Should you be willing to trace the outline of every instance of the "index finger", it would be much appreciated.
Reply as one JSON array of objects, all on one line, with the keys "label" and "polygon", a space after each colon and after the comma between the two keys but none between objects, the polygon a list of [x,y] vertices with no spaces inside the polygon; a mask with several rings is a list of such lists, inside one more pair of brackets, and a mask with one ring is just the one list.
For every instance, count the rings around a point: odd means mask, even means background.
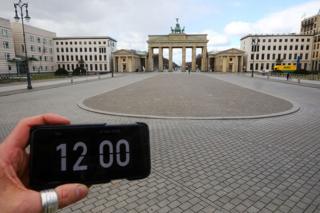
[{"label": "index finger", "polygon": [[4,143],[8,145],[15,146],[24,149],[27,145],[29,138],[30,131],[31,127],[38,125],[45,125],[43,124],[52,125],[65,125],[70,124],[70,120],[64,117],[57,114],[49,113],[41,115],[26,118],[22,119],[16,126],[7,138]]}]

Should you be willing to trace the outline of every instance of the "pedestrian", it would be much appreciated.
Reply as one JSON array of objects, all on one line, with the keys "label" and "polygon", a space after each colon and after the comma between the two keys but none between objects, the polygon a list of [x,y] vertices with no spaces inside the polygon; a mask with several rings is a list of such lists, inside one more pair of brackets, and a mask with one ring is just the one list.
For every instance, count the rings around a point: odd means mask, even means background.
[{"label": "pedestrian", "polygon": [[289,71],[287,74],[287,82],[289,80],[290,76]]}]

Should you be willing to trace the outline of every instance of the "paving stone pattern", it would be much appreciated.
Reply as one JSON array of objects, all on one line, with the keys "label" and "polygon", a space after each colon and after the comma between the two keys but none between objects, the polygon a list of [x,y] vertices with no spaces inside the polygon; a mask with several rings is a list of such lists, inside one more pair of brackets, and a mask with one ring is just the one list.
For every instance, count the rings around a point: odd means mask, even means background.
[{"label": "paving stone pattern", "polygon": [[156,76],[142,82],[138,82],[119,89],[92,97],[84,101],[84,105],[90,108],[102,111],[128,114],[143,115],[181,117],[213,117],[250,116],[263,115],[281,112],[289,110],[293,106],[290,102],[265,94],[224,82],[196,73],[189,75],[182,73],[169,73]]},{"label": "paving stone pattern", "polygon": [[77,103],[85,98],[113,90],[152,77],[157,73],[147,74],[127,75],[120,78],[104,80],[10,96],[0,97],[0,138],[4,138],[19,119],[26,116],[47,112],[54,112],[67,116],[75,123],[123,123],[141,121],[149,123],[151,134],[152,172],[150,177],[144,180],[136,181],[118,180],[111,183],[98,185],[91,187],[89,197],[59,212],[65,213],[70,212],[320,212],[320,132],[320,89],[310,88],[233,75],[201,74],[208,78],[212,78],[214,82],[222,80],[236,85],[279,96],[293,101],[301,105],[301,110],[294,114],[267,119],[215,121],[205,120],[192,121],[182,120],[139,119],[102,115],[85,111],[77,107]]}]

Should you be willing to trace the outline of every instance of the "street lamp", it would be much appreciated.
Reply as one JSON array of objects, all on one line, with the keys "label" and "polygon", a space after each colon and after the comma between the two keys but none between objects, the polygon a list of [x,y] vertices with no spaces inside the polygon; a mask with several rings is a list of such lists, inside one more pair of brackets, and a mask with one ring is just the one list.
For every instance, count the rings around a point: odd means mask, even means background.
[{"label": "street lamp", "polygon": [[253,60],[253,67],[251,71],[251,76],[253,79],[254,75],[255,63],[254,64],[255,56],[255,52],[259,51],[259,39],[256,37],[252,37],[256,39],[252,39],[252,44]]},{"label": "street lamp", "polygon": [[[14,19],[18,22],[21,17],[23,33],[24,44],[25,58],[26,69],[27,77],[27,89],[32,89],[30,72],[29,70],[28,61],[27,48],[25,35],[24,20],[25,18],[27,22],[28,21],[30,20],[30,17],[28,13],[28,3],[23,3],[22,0],[18,0],[20,1],[18,3],[14,3],[15,12],[15,16]],[[23,8],[25,8],[25,12],[26,14],[24,17]],[[19,14],[17,9],[20,9],[20,16],[19,18]]]}]

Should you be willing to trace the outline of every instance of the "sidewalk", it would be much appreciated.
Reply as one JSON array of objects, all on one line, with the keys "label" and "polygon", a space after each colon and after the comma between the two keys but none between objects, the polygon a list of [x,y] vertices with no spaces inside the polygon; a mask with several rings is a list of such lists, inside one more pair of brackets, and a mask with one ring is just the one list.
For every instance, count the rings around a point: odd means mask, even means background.
[{"label": "sidewalk", "polygon": [[[45,80],[33,81],[32,84],[33,90],[36,89],[46,88],[50,87],[61,86],[69,85],[83,82],[101,79],[111,78],[111,74],[105,74],[103,75],[86,76],[80,77],[70,77],[62,79],[49,80]],[[12,94],[18,91],[20,92],[27,91],[27,82],[19,82],[18,84],[14,83],[12,83],[0,85],[0,96]]]},{"label": "sidewalk", "polygon": [[[293,84],[298,85],[309,87],[318,88],[320,88],[320,81],[313,80],[309,80],[299,79],[291,78],[288,80],[284,77],[271,76],[256,74],[255,72],[254,77],[254,78],[258,78],[262,79],[275,81],[279,81],[283,83]],[[251,73],[247,73],[245,74],[247,77],[251,77]]]}]

